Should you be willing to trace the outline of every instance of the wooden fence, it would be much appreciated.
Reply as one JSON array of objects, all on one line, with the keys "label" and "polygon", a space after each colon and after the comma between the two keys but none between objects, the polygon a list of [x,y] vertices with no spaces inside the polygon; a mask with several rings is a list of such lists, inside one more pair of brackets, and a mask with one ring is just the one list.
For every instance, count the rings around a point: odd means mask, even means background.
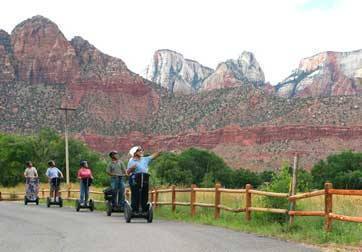
[{"label": "wooden fence", "polygon": [[[221,210],[239,213],[240,212],[245,212],[245,221],[251,221],[251,212],[266,212],[278,214],[286,214],[291,217],[298,216],[320,216],[325,218],[325,231],[331,231],[332,227],[332,220],[344,221],[362,223],[362,217],[349,216],[333,213],[333,195],[362,196],[362,190],[351,190],[333,189],[332,183],[325,183],[325,189],[321,190],[294,195],[291,196],[287,193],[279,193],[254,190],[250,184],[246,185],[245,189],[231,189],[221,188],[221,184],[216,184],[214,188],[199,188],[195,185],[192,185],[191,188],[176,188],[174,185],[167,189],[154,189],[149,192],[152,204],[156,207],[170,204],[172,211],[176,211],[176,206],[189,206],[191,216],[195,216],[197,207],[214,208],[214,219],[220,218]],[[324,196],[324,211],[299,211],[284,209],[260,207],[252,207],[252,195],[258,195],[271,197],[284,198],[296,204],[297,201],[302,199],[320,196]],[[239,208],[232,208],[221,204],[221,194],[245,194],[245,207]],[[197,202],[197,192],[207,192],[214,193],[214,203],[205,203]],[[0,192],[0,200],[20,200],[19,196],[24,197],[24,192]],[[71,197],[73,192],[79,194],[79,190],[69,188],[59,192],[63,193],[63,198],[67,200],[76,200],[77,198]],[[190,193],[190,202],[180,202],[176,201],[176,193]],[[165,193],[171,193],[171,201],[159,201],[159,195]],[[39,198],[46,198],[49,193],[49,189],[41,189],[39,192]],[[103,195],[103,192],[95,191],[90,191],[90,195]],[[128,189],[126,191],[126,198],[129,199],[130,193]],[[99,200],[93,201],[100,203],[105,201]]]},{"label": "wooden fence", "polygon": [[[188,188],[178,189],[173,186],[168,189],[153,189],[151,192],[151,198],[152,202],[155,207],[162,205],[168,205],[172,206],[172,211],[176,211],[176,206],[190,206],[190,212],[191,216],[195,216],[196,212],[196,207],[201,207],[214,208],[214,219],[220,218],[220,214],[221,210],[235,212],[245,212],[245,221],[251,221],[251,212],[266,212],[278,214],[287,214],[292,218],[295,216],[320,216],[325,218],[325,231],[331,231],[332,227],[332,220],[336,220],[352,222],[362,223],[362,217],[347,216],[333,213],[333,195],[362,196],[362,190],[349,190],[333,189],[331,183],[325,183],[325,189],[321,190],[294,195],[292,196],[287,193],[279,193],[254,190],[250,184],[246,185],[245,189],[229,189],[221,188],[220,184],[216,184],[214,188],[197,188],[195,184]],[[275,208],[257,207],[252,207],[252,195],[258,195],[271,197],[284,198],[296,204],[296,201],[307,198],[319,196],[324,196],[324,211],[299,211]],[[245,207],[239,208],[232,208],[221,204],[221,194],[225,193],[245,194]],[[197,192],[210,192],[214,193],[214,203],[212,204],[197,202]],[[176,202],[176,192],[190,192],[190,202]],[[158,199],[160,193],[171,193],[171,201],[167,202],[160,202]]]}]

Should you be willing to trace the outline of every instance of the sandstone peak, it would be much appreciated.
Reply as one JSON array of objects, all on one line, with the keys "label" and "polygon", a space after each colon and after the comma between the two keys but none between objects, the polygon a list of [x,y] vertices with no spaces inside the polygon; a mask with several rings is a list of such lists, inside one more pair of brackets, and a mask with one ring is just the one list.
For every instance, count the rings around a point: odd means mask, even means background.
[{"label": "sandstone peak", "polygon": [[200,87],[203,80],[213,72],[211,68],[203,66],[198,62],[193,60],[187,59],[181,54],[175,51],[167,49],[160,49],[155,52],[150,63],[143,74],[145,78],[154,82],[167,89],[169,93],[180,93],[184,94],[195,93]]},{"label": "sandstone peak", "polygon": [[362,62],[362,49],[349,52],[340,52],[328,51],[316,54],[310,57],[304,58],[299,62],[299,67],[280,83],[276,86],[277,94],[286,97],[292,97],[296,96],[300,97],[315,96],[353,95],[362,92],[361,82]]},{"label": "sandstone peak", "polygon": [[17,61],[18,76],[20,80],[27,81],[31,83],[68,83],[78,74],[78,67],[75,56],[75,52],[73,48],[59,29],[55,23],[42,16],[35,16],[24,21],[15,27],[11,34],[11,39],[14,56]]},{"label": "sandstone peak", "polygon": [[10,36],[5,30],[1,29],[0,30],[0,38],[3,37]]},{"label": "sandstone peak", "polygon": [[11,53],[12,49],[11,48],[11,39],[10,34],[9,34],[5,31],[1,29],[0,30],[0,46],[3,46],[5,51],[7,52],[5,53]]},{"label": "sandstone peak", "polygon": [[260,87],[264,85],[265,81],[264,73],[256,59],[253,53],[244,50],[236,60],[230,59],[218,64],[217,68],[214,73],[210,75],[207,79],[205,79],[202,85],[202,90],[205,91],[215,89],[248,85],[252,85],[255,87]]},{"label": "sandstone peak", "polygon": [[15,32],[20,29],[25,29],[23,28],[31,26],[37,29],[41,28],[39,27],[54,26],[59,30],[58,26],[52,21],[49,19],[45,17],[40,15],[37,15],[25,20],[17,25],[13,30],[12,33]]}]

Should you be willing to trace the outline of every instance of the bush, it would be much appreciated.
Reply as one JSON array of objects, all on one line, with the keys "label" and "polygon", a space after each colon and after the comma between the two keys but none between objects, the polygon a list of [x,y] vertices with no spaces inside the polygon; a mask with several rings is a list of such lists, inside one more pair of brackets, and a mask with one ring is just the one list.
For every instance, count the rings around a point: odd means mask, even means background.
[{"label": "bush", "polygon": [[[272,178],[269,184],[262,186],[261,189],[267,191],[283,193],[290,193],[291,189],[292,175],[292,168],[288,166],[290,165],[284,164],[279,172],[273,174]],[[303,192],[310,191],[312,187],[312,177],[310,173],[302,169],[298,169],[297,174],[297,185],[296,192]],[[282,198],[268,197],[264,197],[263,200],[264,205],[267,207],[273,208],[288,209],[289,203],[287,199]],[[271,220],[275,220],[281,223],[285,221],[286,216],[277,214],[266,214],[267,218]]]},{"label": "bush", "polygon": [[315,165],[314,166],[311,171],[313,178],[314,186],[318,188],[323,188],[325,182],[329,182],[333,183],[333,187],[343,189],[362,189],[362,153],[349,151],[346,151],[341,153],[328,156],[326,160],[322,160]]}]

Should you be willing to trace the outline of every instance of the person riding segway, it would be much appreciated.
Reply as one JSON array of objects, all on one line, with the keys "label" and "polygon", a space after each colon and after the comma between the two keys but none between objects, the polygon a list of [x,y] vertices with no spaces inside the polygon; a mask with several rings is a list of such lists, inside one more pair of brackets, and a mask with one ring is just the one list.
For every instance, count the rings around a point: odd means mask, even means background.
[{"label": "person riding segway", "polygon": [[60,188],[60,179],[64,177],[63,176],[62,172],[56,167],[55,166],[55,162],[51,159],[48,163],[49,167],[46,172],[46,176],[48,177],[50,188],[50,193],[48,198],[47,196],[47,207],[50,207],[50,205],[59,205],[61,208],[63,205],[63,201],[61,197],[59,192]]},{"label": "person riding segway", "polygon": [[128,224],[132,218],[146,218],[148,222],[152,222],[153,218],[153,214],[152,203],[148,202],[149,177],[148,170],[149,163],[160,155],[160,151],[149,156],[143,157],[143,149],[139,146],[135,146],[130,149],[129,154],[132,156],[128,163],[127,174],[130,175],[129,180],[131,191],[131,206],[127,200],[125,206],[125,219]]},{"label": "person riding segway", "polygon": [[92,199],[91,198],[88,202],[89,194],[89,188],[93,180],[92,172],[90,168],[88,166],[88,162],[84,160],[80,162],[80,169],[78,170],[78,174],[77,176],[80,181],[80,199],[76,201],[75,205],[77,213],[81,208],[87,208],[91,211],[95,210],[94,209],[94,203]]},{"label": "person riding segway", "polygon": [[26,168],[24,172],[24,176],[26,180],[26,193],[24,197],[24,204],[26,205],[30,202],[36,203],[38,206],[39,202],[38,192],[39,188],[39,180],[37,171],[35,167],[34,168],[31,161],[27,161],[26,164]]},{"label": "person riding segway", "polygon": [[125,189],[124,178],[126,174],[126,167],[122,161],[117,158],[118,152],[114,150],[109,153],[111,161],[108,165],[106,170],[107,174],[111,177],[111,190],[107,188],[104,192],[106,201],[107,199],[107,215],[110,216],[114,212],[124,212],[125,194]]}]

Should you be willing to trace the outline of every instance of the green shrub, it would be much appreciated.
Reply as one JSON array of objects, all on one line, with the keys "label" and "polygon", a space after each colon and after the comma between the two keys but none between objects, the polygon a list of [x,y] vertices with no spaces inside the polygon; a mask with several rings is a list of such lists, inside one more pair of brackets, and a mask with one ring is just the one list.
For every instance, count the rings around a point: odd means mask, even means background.
[{"label": "green shrub", "polygon": [[[290,193],[291,189],[292,175],[292,169],[288,164],[284,164],[279,172],[273,174],[271,181],[268,184],[261,187],[262,190],[267,191],[282,193]],[[296,192],[303,192],[310,191],[312,187],[312,177],[310,173],[302,169],[298,169],[297,174],[297,185]],[[264,197],[263,200],[265,207],[272,208],[288,209],[289,205],[288,200],[284,198],[268,197]],[[276,214],[266,214],[267,218],[271,220],[280,222],[281,223],[286,221],[286,215]]]},{"label": "green shrub", "polygon": [[324,182],[329,182],[333,183],[333,187],[343,189],[362,189],[362,153],[358,152],[346,151],[341,153],[328,156],[326,160],[322,160],[312,167],[311,173],[313,177],[314,186],[317,188],[323,188]]}]

